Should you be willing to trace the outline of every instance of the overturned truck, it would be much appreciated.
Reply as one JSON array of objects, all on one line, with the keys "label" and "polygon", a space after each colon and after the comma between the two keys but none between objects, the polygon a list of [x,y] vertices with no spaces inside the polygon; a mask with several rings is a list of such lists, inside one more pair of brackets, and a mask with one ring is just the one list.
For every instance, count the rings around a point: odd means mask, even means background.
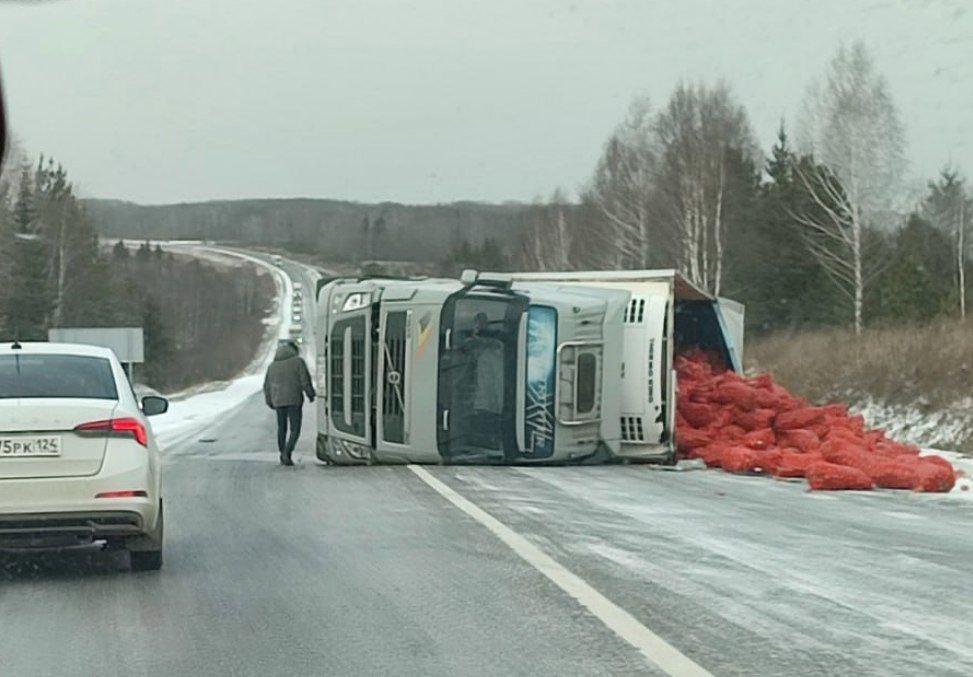
[{"label": "overturned truck", "polygon": [[326,463],[568,463],[628,460],[668,462],[674,459],[676,383],[672,357],[693,345],[714,351],[739,371],[743,336],[743,306],[705,293],[671,270],[630,271],[543,273],[464,273],[460,280],[428,278],[341,278],[319,281],[315,330],[317,358],[318,414],[317,457]]}]

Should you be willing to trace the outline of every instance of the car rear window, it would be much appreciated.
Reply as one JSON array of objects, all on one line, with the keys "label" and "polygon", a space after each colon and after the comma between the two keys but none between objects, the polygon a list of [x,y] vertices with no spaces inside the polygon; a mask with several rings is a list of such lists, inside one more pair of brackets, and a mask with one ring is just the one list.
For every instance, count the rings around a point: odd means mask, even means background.
[{"label": "car rear window", "polygon": [[108,359],[94,357],[71,355],[14,354],[0,356],[0,398],[71,398],[118,399],[114,376]]}]

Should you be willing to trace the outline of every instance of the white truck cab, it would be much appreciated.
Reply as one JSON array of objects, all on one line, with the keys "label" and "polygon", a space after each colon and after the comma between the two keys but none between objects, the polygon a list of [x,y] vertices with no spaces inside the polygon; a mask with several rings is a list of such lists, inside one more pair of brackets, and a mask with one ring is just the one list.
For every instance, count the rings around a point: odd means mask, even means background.
[{"label": "white truck cab", "polygon": [[671,271],[536,273],[481,273],[466,271],[461,280],[426,278],[343,278],[321,281],[318,288],[316,322],[318,413],[318,458],[333,463],[413,462],[552,463],[621,460],[669,461],[675,454],[675,377],[672,358],[682,343],[715,349],[738,368],[738,342],[731,339],[720,303]]}]

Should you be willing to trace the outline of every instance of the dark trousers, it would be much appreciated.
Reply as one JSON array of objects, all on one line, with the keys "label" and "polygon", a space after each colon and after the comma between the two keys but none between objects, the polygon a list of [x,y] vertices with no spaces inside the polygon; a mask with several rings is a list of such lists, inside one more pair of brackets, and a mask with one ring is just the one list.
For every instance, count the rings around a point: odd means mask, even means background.
[{"label": "dark trousers", "polygon": [[[277,421],[277,440],[280,453],[285,453],[289,456],[293,451],[296,446],[301,430],[302,420],[302,405],[293,405],[291,406],[283,406],[276,409]],[[288,424],[290,428],[290,433],[288,437]]]}]

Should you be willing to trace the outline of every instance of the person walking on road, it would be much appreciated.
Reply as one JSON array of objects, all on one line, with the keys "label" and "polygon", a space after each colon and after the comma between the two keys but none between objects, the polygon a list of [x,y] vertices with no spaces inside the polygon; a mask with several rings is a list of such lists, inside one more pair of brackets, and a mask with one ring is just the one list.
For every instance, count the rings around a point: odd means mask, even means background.
[{"label": "person walking on road", "polygon": [[266,402],[269,407],[275,410],[277,418],[277,439],[281,465],[289,466],[294,465],[291,456],[301,432],[302,416],[302,408],[305,394],[310,402],[314,401],[316,395],[306,363],[299,355],[296,345],[292,342],[287,342],[278,348],[274,360],[267,370],[263,387]]}]

